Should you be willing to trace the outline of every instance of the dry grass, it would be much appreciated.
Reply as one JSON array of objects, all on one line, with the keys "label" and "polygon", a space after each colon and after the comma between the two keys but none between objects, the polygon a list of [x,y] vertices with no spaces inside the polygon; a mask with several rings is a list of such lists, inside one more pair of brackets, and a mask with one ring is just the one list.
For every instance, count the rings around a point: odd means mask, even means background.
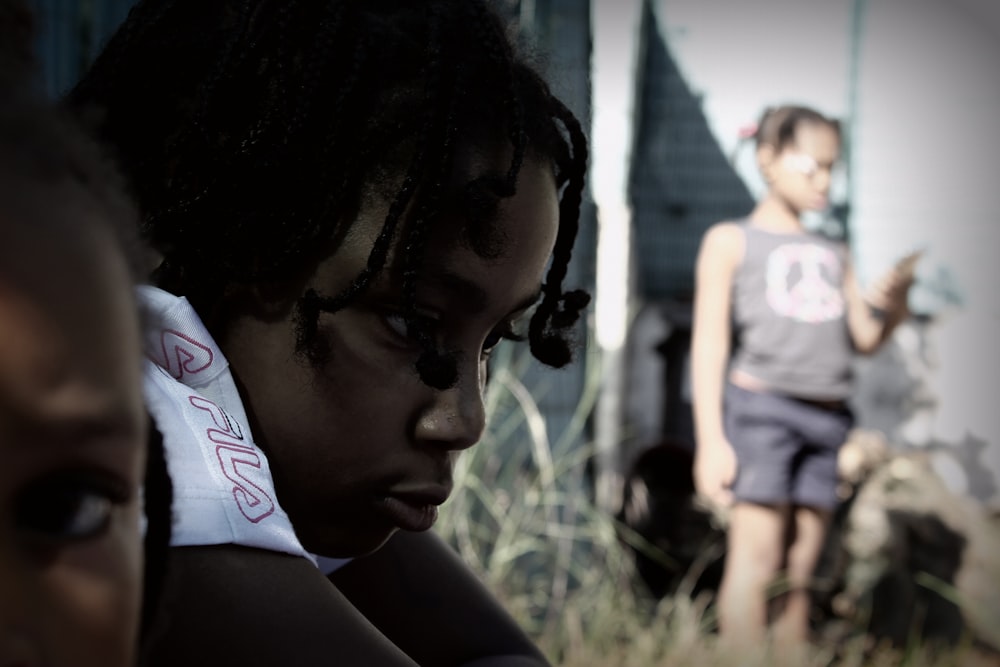
[{"label": "dry grass", "polygon": [[756,653],[728,656],[715,642],[713,611],[707,601],[680,595],[658,602],[644,597],[636,579],[629,550],[621,543],[613,519],[598,511],[592,502],[588,477],[589,446],[580,443],[583,425],[593,406],[598,380],[591,374],[575,418],[558,442],[549,442],[545,421],[533,398],[545,389],[522,384],[528,362],[523,355],[500,359],[489,393],[490,429],[482,443],[465,454],[456,471],[457,491],[443,510],[437,529],[483,577],[556,665],[564,667],[673,667],[794,665],[798,667],[1000,667],[1000,659],[965,645],[939,653],[915,641],[904,650],[874,645],[861,631],[847,632],[845,638],[795,657],[771,655],[765,645]]}]

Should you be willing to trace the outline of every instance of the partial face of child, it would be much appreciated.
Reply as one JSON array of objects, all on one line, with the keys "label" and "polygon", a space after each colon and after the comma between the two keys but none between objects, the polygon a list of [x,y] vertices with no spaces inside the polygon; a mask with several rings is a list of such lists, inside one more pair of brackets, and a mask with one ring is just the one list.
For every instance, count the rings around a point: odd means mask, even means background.
[{"label": "partial face of child", "polygon": [[35,204],[11,208],[7,194],[0,192],[0,366],[0,561],[0,664],[21,666],[118,667],[133,665],[138,626],[142,571],[139,494],[145,455],[145,421],[141,398],[138,327],[125,263],[104,223],[82,219],[86,212],[72,206],[72,195],[40,188],[35,197],[23,194],[16,199]]},{"label": "partial face of child", "polygon": [[[471,249],[469,229],[479,217],[476,207],[453,202],[428,237],[416,295],[417,313],[429,327],[439,350],[448,352],[457,362],[457,382],[449,389],[437,390],[422,382],[414,367],[424,348],[407,335],[401,286],[405,250],[396,245],[381,278],[349,308],[320,315],[319,335],[329,351],[328,360],[318,369],[294,354],[297,333],[294,309],[279,317],[240,316],[231,322],[220,342],[245,396],[255,438],[268,455],[278,495],[305,547],[314,552],[332,556],[362,555],[376,549],[398,529],[419,531],[430,528],[452,488],[452,469],[456,454],[478,442],[485,426],[484,393],[488,355],[506,332],[527,333],[526,310],[536,301],[558,229],[558,201],[551,167],[527,159],[518,179],[518,194],[501,202],[490,220],[489,259]],[[305,286],[327,296],[339,293],[362,270],[389,205],[381,201],[366,205],[338,248],[318,265]],[[477,153],[460,157],[456,189],[482,176],[503,177],[509,158]]]},{"label": "partial face of child", "polygon": [[833,127],[824,123],[800,123],[795,132],[795,140],[776,153],[771,147],[764,147],[761,161],[773,195],[780,197],[797,213],[821,210],[827,207],[833,170],[840,156],[840,135]]}]

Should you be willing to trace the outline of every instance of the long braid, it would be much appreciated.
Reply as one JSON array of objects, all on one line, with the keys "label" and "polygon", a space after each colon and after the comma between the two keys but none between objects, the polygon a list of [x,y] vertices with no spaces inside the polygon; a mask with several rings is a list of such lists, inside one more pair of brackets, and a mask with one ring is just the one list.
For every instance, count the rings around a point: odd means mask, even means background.
[{"label": "long braid", "polygon": [[496,16],[485,12],[482,5],[470,5],[473,13],[473,20],[479,39],[493,61],[502,67],[506,93],[503,101],[506,110],[510,141],[513,147],[513,154],[504,182],[502,195],[511,197],[516,191],[516,183],[526,152],[527,138],[524,126],[524,112],[521,96],[517,94],[512,50],[504,35],[500,32]]},{"label": "long braid", "polygon": [[345,23],[347,11],[347,2],[328,3],[326,13],[320,21],[310,52],[318,56],[305,63],[297,96],[297,104],[290,113],[288,125],[288,137],[299,136],[308,119],[323,84],[323,76],[334,58],[343,58],[351,65],[346,71],[343,83],[332,106],[330,114],[331,123],[322,142],[321,157],[323,166],[319,171],[318,177],[321,182],[329,182],[330,193],[312,212],[312,222],[288,227],[289,246],[295,248],[306,246],[312,239],[315,228],[324,226],[322,221],[331,219],[335,214],[333,209],[351,189],[353,181],[350,172],[343,174],[331,174],[328,167],[332,150],[340,145],[344,104],[354,91],[368,56],[368,45],[364,35],[360,35],[354,48],[338,49],[340,32]]},{"label": "long braid", "polygon": [[144,571],[140,634],[148,639],[156,618],[168,569],[168,558],[173,518],[172,512],[173,488],[166,462],[162,435],[151,417],[148,421],[148,448],[144,488],[145,514],[147,523],[144,539]]},{"label": "long braid", "polygon": [[239,65],[242,61],[246,54],[246,49],[236,47],[244,43],[248,31],[254,14],[254,10],[252,0],[242,0],[237,7],[235,23],[238,29],[231,30],[228,38],[223,44],[219,58],[200,88],[201,103],[197,112],[178,138],[178,143],[182,142],[189,137],[183,132],[207,132],[206,121],[211,115],[211,105],[215,101],[219,86],[228,70]]},{"label": "long braid", "polygon": [[35,19],[30,7],[26,3],[19,0],[3,0],[0,4],[0,44],[0,85],[5,99],[14,91],[24,88],[30,90],[34,88],[32,78],[36,73],[36,63],[32,46],[35,38]]},{"label": "long braid", "polygon": [[[236,24],[240,27],[236,30],[231,30],[228,38],[223,44],[219,58],[200,87],[199,94],[201,102],[190,123],[183,125],[178,135],[172,142],[178,146],[187,146],[189,142],[198,141],[206,144],[210,142],[209,136],[211,132],[207,126],[211,113],[211,105],[217,97],[217,90],[226,72],[240,60],[245,51],[236,47],[241,44],[248,29],[252,14],[252,0],[243,0],[238,6]],[[174,205],[158,210],[147,211],[146,226],[155,226],[157,219],[169,217],[176,220],[176,224],[183,224],[184,216],[180,215],[189,211],[194,204],[205,196],[217,178],[226,173],[229,164],[221,164],[210,172],[216,175],[211,181],[201,184],[195,192],[182,195]],[[183,182],[183,178],[176,181]]]},{"label": "long braid", "polygon": [[413,195],[418,183],[418,174],[422,171],[426,140],[422,140],[410,163],[402,184],[391,205],[380,232],[373,245],[364,268],[346,289],[334,297],[322,297],[311,287],[297,303],[299,327],[297,350],[305,353],[315,363],[322,363],[327,351],[316,335],[318,330],[318,319],[320,312],[338,312],[368,288],[371,282],[378,277],[384,266],[402,216]]},{"label": "long braid", "polygon": [[[276,30],[277,35],[275,61],[275,88],[280,91],[293,91],[293,87],[289,85],[288,58],[287,54],[288,44],[288,31],[291,15],[295,10],[298,0],[282,0],[278,2]],[[286,118],[288,109],[288,94],[275,94],[276,104],[271,117]],[[280,144],[282,148],[287,148],[289,136],[294,128],[293,124],[288,124],[285,129],[284,141]]]},{"label": "long braid", "polygon": [[323,84],[323,75],[332,59],[336,57],[350,57],[350,67],[347,71],[341,88],[331,111],[331,126],[324,140],[324,155],[328,155],[331,146],[335,146],[341,132],[344,102],[354,90],[367,54],[368,46],[363,35],[359,36],[359,42],[356,47],[344,53],[337,53],[338,38],[346,20],[347,5],[342,2],[329,3],[320,24],[310,49],[310,53],[327,54],[323,58],[311,61],[305,65],[302,77],[302,85],[298,95],[298,107],[289,124],[289,135],[297,135],[313,106],[313,102]]},{"label": "long braid", "polygon": [[532,352],[540,360],[555,367],[562,367],[572,359],[571,349],[562,333],[576,323],[583,309],[590,303],[590,295],[580,290],[563,293],[562,283],[566,275],[579,225],[579,220],[588,154],[587,143],[578,119],[557,99],[550,97],[555,116],[564,124],[571,142],[572,154],[566,173],[567,183],[560,201],[560,223],[551,264],[543,288],[543,298],[529,324],[529,340]]},{"label": "long braid", "polygon": [[[426,133],[441,136],[440,148],[431,159],[433,172],[427,182],[428,189],[410,226],[406,240],[402,289],[408,333],[424,348],[416,363],[416,370],[423,381],[430,386],[442,390],[454,385],[458,377],[457,361],[452,354],[438,349],[436,342],[421,324],[416,312],[416,291],[428,229],[432,217],[442,199],[442,190],[453,163],[453,148],[456,132],[456,111],[463,83],[461,62],[456,63],[454,72],[446,72],[447,54],[443,53],[444,45],[441,35],[450,27],[444,25],[444,18],[436,12],[431,19],[429,38],[430,53],[427,72],[428,112],[425,122]],[[446,104],[446,109],[441,110],[442,103]],[[445,94],[450,88],[452,95]]]}]

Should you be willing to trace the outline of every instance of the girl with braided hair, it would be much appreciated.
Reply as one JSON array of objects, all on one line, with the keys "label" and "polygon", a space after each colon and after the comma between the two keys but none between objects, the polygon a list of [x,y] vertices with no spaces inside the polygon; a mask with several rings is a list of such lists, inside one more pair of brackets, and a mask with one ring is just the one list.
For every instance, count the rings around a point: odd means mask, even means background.
[{"label": "girl with braided hair", "polygon": [[516,50],[494,10],[483,0],[142,0],[67,99],[121,160],[141,211],[143,235],[162,259],[142,297],[162,323],[147,339],[146,402],[162,431],[175,493],[174,531],[161,640],[148,651],[151,665],[218,664],[540,665],[545,659],[468,568],[430,529],[451,490],[454,457],[477,442],[484,428],[484,394],[489,353],[504,339],[526,339],[537,359],[558,368],[571,360],[570,330],[590,297],[562,287],[578,225],[588,147],[578,122]]}]

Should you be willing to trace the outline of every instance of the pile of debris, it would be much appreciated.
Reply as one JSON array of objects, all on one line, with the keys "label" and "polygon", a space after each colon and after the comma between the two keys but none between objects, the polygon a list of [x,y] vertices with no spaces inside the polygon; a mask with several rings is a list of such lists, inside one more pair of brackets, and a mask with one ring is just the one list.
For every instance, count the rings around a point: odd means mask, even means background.
[{"label": "pile of debris", "polygon": [[[856,430],[840,452],[841,497],[817,576],[817,632],[826,637],[862,632],[901,646],[914,639],[952,644],[966,638],[1000,652],[1000,522],[975,502],[951,492],[933,468],[927,454],[895,451],[878,432]],[[626,484],[621,520],[623,537],[634,550],[637,574],[653,596],[714,594],[721,579],[725,540],[725,516],[701,503],[694,492],[691,448],[668,442],[645,450],[636,461]]]},{"label": "pile of debris", "polygon": [[886,638],[901,646],[915,637],[952,644],[967,636],[1000,652],[1000,523],[977,503],[950,491],[935,470],[928,454],[919,452],[896,453],[874,432],[856,432],[842,450],[841,465],[846,495],[834,521],[818,577],[820,601],[830,617],[848,620],[877,638]]}]

